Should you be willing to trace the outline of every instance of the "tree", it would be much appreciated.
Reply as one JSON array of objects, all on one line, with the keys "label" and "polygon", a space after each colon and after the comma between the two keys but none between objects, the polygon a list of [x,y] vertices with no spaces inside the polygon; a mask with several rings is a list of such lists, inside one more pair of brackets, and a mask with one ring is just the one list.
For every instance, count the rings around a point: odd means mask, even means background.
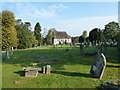
[{"label": "tree", "polygon": [[82,37],[84,38],[84,43],[86,41],[87,35],[88,37],[87,31],[83,31]]},{"label": "tree", "polygon": [[113,21],[114,22],[111,22],[105,25],[105,30],[104,28],[103,33],[108,41],[110,39],[113,40],[114,40],[117,34],[120,30],[119,24],[118,23]]},{"label": "tree", "polygon": [[17,31],[17,36],[19,39],[18,43],[19,41],[18,46],[19,49],[24,49],[36,46],[37,45],[37,41],[35,37],[33,32],[30,30],[29,31],[30,27],[30,24],[31,26],[30,21],[28,25],[28,23],[23,23],[21,19],[17,19],[19,20],[16,20],[16,26],[15,27]]},{"label": "tree", "polygon": [[15,20],[14,13],[13,13],[9,11],[5,10],[6,11],[2,11],[2,13],[0,13],[2,16],[2,47],[3,49],[13,47],[17,47],[18,44],[17,43],[18,41],[17,34],[16,30],[14,26],[15,26]]},{"label": "tree", "polygon": [[41,33],[39,33],[43,30],[41,30],[41,26],[40,26],[39,22],[37,22],[34,29],[34,34],[36,38],[36,39],[38,42],[38,46],[40,46],[42,42]]},{"label": "tree", "polygon": [[79,42],[82,43],[84,42],[84,39],[81,35],[79,38]]},{"label": "tree", "polygon": [[49,30],[46,38],[47,38],[47,43],[46,41],[47,45],[52,45],[52,32],[53,31]]},{"label": "tree", "polygon": [[89,32],[89,39],[91,43],[96,42],[94,43],[99,43],[101,41],[102,37],[102,33],[100,29],[99,28],[95,28]]}]

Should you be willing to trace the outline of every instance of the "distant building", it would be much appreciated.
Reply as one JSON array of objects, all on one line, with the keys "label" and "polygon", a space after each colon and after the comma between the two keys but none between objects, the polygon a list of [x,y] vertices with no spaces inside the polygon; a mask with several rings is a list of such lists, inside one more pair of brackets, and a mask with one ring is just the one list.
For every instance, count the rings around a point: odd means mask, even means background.
[{"label": "distant building", "polygon": [[63,31],[52,30],[52,41],[53,45],[62,44],[68,44],[72,43],[71,37],[65,32]]}]

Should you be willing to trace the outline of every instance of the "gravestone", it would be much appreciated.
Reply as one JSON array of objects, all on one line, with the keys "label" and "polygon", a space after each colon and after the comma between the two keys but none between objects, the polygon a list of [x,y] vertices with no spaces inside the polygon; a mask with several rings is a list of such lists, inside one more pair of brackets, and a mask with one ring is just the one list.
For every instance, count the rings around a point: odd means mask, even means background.
[{"label": "gravestone", "polygon": [[13,55],[13,52],[14,50],[12,46],[10,53],[10,55]]},{"label": "gravestone", "polygon": [[117,40],[118,39],[117,41],[118,45],[117,43],[118,52],[120,52],[120,36],[118,36]]},{"label": "gravestone", "polygon": [[38,75],[38,71],[39,72],[43,71],[41,72],[45,74],[50,74],[51,69],[50,65],[46,65],[48,66],[44,66],[43,68],[37,68],[27,67],[22,69],[25,71],[25,77],[36,77]]},{"label": "gravestone", "polygon": [[43,70],[42,68],[44,75],[45,73],[45,67],[44,65]]},{"label": "gravestone", "polygon": [[6,50],[5,54],[6,60],[10,59],[10,53],[8,48],[6,48]]},{"label": "gravestone", "polygon": [[87,41],[85,45],[85,46],[87,49],[90,45],[90,41]]},{"label": "gravestone", "polygon": [[49,66],[51,65],[47,65],[46,68],[46,74],[50,74],[51,67]]},{"label": "gravestone", "polygon": [[42,69],[40,68],[36,68],[28,67],[26,68],[22,68],[26,71],[42,71]]},{"label": "gravestone", "polygon": [[101,79],[105,68],[106,66],[106,59],[103,53],[100,53],[98,52],[95,57],[94,60],[94,61],[91,68],[90,73],[92,76],[93,77]]},{"label": "gravestone", "polygon": [[80,54],[84,54],[84,45],[82,44],[80,44]]},{"label": "gravestone", "polygon": [[105,48],[103,44],[102,45],[98,45],[98,49],[100,53],[104,53],[105,49]]},{"label": "gravestone", "polygon": [[25,73],[25,77],[37,77],[38,73],[38,71],[26,71]]}]

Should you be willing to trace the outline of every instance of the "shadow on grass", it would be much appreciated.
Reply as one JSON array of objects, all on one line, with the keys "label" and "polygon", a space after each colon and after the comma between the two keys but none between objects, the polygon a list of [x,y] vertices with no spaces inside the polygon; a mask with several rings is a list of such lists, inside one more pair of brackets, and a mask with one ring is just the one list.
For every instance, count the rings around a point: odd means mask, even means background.
[{"label": "shadow on grass", "polygon": [[108,65],[105,66],[108,67],[120,68],[120,66]]},{"label": "shadow on grass", "polygon": [[57,71],[52,71],[52,73],[64,75],[69,76],[76,76],[80,77],[80,76],[84,77],[91,78],[91,75],[89,74],[81,73],[69,72]]},{"label": "shadow on grass", "polygon": [[24,77],[25,76],[25,72],[23,71],[17,71],[19,72],[15,72],[13,73],[19,74],[19,75]]}]

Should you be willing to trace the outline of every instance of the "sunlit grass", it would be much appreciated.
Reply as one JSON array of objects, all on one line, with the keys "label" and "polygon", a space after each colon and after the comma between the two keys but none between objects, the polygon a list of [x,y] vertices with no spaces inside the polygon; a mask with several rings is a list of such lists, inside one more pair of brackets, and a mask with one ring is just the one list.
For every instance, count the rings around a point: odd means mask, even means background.
[{"label": "sunlit grass", "polygon": [[[119,64],[117,56],[115,53],[117,53],[117,49],[114,47],[109,47],[106,52],[107,65],[110,65],[104,69],[106,70],[105,71],[101,80],[93,78],[89,74],[93,59],[93,56],[88,56],[80,55],[80,51],[79,47],[75,47],[73,48],[69,46],[60,46],[57,48],[52,47],[54,46],[49,46],[47,47],[42,47],[32,48],[24,50],[14,51],[14,55],[12,55],[10,60],[3,60],[3,73],[2,71],[3,77],[2,75],[3,83],[3,88],[96,88],[98,85],[99,87],[103,80],[104,81],[118,78],[118,68],[114,66],[118,66]],[[42,74],[40,74],[36,77],[24,77],[23,74],[22,69],[23,67],[32,66],[29,64],[34,63],[38,63],[46,61],[48,61],[49,60],[58,60],[58,62],[52,63],[50,64],[52,68],[52,71],[50,75]],[[90,47],[87,49],[85,49],[85,52],[95,52],[98,50],[94,47]],[[38,58],[35,56],[45,56],[48,58],[40,59],[42,58]],[[42,67],[46,64],[42,65],[39,65],[34,67]],[[112,66],[114,67],[108,67],[111,66]]]}]

